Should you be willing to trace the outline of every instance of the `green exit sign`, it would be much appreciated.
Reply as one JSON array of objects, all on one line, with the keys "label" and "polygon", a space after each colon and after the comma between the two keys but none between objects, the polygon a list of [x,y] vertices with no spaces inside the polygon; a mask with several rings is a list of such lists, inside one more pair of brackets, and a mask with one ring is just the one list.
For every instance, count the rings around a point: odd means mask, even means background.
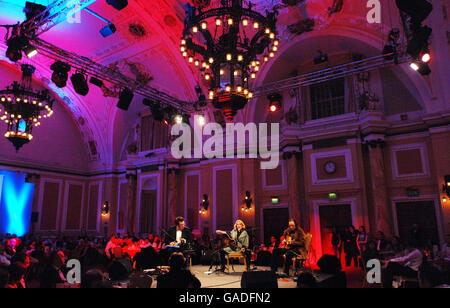
[{"label": "green exit sign", "polygon": [[333,201],[338,199],[338,194],[334,192],[328,194],[328,199],[332,201]]},{"label": "green exit sign", "polygon": [[271,197],[271,203],[274,204],[279,204],[280,199],[278,198],[280,197]]}]

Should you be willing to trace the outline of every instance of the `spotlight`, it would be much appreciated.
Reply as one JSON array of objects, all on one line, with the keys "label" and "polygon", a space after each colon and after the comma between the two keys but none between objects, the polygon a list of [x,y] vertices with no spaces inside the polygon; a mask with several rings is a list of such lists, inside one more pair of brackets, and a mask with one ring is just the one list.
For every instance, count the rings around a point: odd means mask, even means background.
[{"label": "spotlight", "polygon": [[82,71],[77,71],[76,74],[71,75],[71,79],[75,92],[79,94],[79,95],[86,96],[89,92],[89,88],[88,84],[87,77]]},{"label": "spotlight", "polygon": [[152,114],[154,120],[156,121],[160,121],[160,122],[164,120],[164,112],[161,108],[160,104],[156,102],[154,102],[148,99],[144,99],[143,102],[144,105],[149,107]]},{"label": "spotlight", "polygon": [[[26,1],[25,7],[23,11],[25,13],[26,17],[26,21],[28,21],[32,19],[43,12],[47,9],[47,7],[42,5]],[[48,13],[43,17],[44,19],[48,17]]]},{"label": "spotlight", "polygon": [[432,33],[432,29],[426,26],[419,28],[418,30],[414,32],[413,37],[409,42],[407,46],[407,53],[411,55],[414,58],[418,58],[420,54],[423,50],[428,49],[428,42],[430,37]]},{"label": "spotlight", "polygon": [[396,0],[397,7],[403,12],[411,17],[412,27],[413,25],[413,31],[415,27],[416,28],[429,16],[433,9],[433,5],[429,2],[425,0]]},{"label": "spotlight", "polygon": [[281,100],[282,102],[282,96],[278,93],[274,93],[267,96],[267,97],[270,102],[269,109],[272,112],[276,112],[281,109],[281,104],[282,106]]},{"label": "spotlight", "polygon": [[94,77],[91,77],[90,79],[90,83],[95,85],[100,88],[102,88],[104,84],[103,81],[98,79]]},{"label": "spotlight", "polygon": [[422,75],[426,76],[431,74],[431,70],[428,64],[426,63],[422,63],[419,67],[419,68],[418,72]]},{"label": "spotlight", "polygon": [[328,55],[324,53],[321,51],[319,51],[319,55],[314,58],[314,64],[320,64],[328,61]]},{"label": "spotlight", "polygon": [[410,66],[413,70],[418,71],[419,69],[419,64],[415,62],[414,62],[410,64]]},{"label": "spotlight", "polygon": [[183,116],[181,114],[177,114],[176,116],[175,114],[174,121],[176,124],[182,124],[183,122]]},{"label": "spotlight", "polygon": [[206,123],[206,119],[204,115],[203,114],[199,114],[197,119],[198,123],[200,126],[204,126]]},{"label": "spotlight", "polygon": [[174,118],[177,113],[177,112],[173,107],[169,106],[168,106],[163,109],[164,116],[163,121],[164,124],[168,125],[172,122]]},{"label": "spotlight", "polygon": [[424,52],[426,53],[423,53],[421,57],[421,61],[425,63],[429,63],[431,60],[431,54],[428,52]]},{"label": "spotlight", "polygon": [[124,88],[120,93],[119,96],[119,100],[117,106],[120,109],[127,111],[129,108],[134,97],[134,96],[133,92],[129,89],[128,88]]},{"label": "spotlight", "polygon": [[418,72],[422,75],[426,76],[430,74],[431,72],[431,70],[428,64],[420,61],[415,61],[410,64],[410,67],[414,70]]},{"label": "spotlight", "polygon": [[114,24],[108,24],[100,30],[100,34],[105,38],[114,34],[117,30]]},{"label": "spotlight", "polygon": [[71,66],[63,62],[59,61],[57,61],[50,67],[53,72],[52,76],[52,80],[58,88],[63,88],[67,85],[68,75],[71,69]]},{"label": "spotlight", "polygon": [[33,46],[31,45],[29,45],[25,47],[24,50],[25,53],[28,58],[31,58],[38,54],[38,53],[37,49]]},{"label": "spotlight", "polygon": [[7,44],[8,48],[7,47],[6,55],[12,62],[16,62],[22,59],[22,50],[29,45],[29,42],[27,38],[19,36],[14,36],[7,40]]},{"label": "spotlight", "polygon": [[115,9],[120,10],[121,10],[128,6],[128,0],[107,0],[107,3],[115,8]]}]

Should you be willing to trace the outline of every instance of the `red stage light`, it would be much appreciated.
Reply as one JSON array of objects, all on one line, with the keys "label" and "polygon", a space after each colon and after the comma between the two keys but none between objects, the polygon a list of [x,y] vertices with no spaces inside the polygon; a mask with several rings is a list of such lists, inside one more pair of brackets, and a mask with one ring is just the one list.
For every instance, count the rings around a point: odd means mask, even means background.
[{"label": "red stage light", "polygon": [[427,63],[431,61],[431,57],[430,53],[424,53],[421,58],[422,62]]}]

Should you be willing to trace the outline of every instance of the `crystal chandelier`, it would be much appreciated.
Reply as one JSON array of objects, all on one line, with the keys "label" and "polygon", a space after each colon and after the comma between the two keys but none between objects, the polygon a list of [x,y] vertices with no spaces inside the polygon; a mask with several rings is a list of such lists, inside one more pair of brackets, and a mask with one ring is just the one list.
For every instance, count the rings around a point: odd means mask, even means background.
[{"label": "crystal chandelier", "polygon": [[32,86],[32,76],[36,68],[27,64],[21,65],[22,71],[22,80],[21,85],[16,81],[5,89],[0,91],[0,115],[3,110],[3,114],[0,119],[7,124],[7,130],[4,136],[13,144],[17,151],[24,145],[30,142],[33,138],[32,132],[33,128],[40,126],[41,119],[51,117],[53,113],[52,107],[54,101],[50,96],[48,90],[37,91],[33,91]]},{"label": "crystal chandelier", "polygon": [[209,97],[216,109],[221,109],[228,120],[232,121],[238,110],[242,109],[253,96],[249,84],[250,80],[255,79],[258,72],[263,62],[267,62],[274,57],[279,48],[276,26],[278,11],[267,12],[265,16],[251,8],[253,3],[241,0],[215,0],[211,1],[194,1],[194,6],[187,4],[185,24],[180,48],[183,55],[189,62],[200,70],[202,77],[210,84]]}]

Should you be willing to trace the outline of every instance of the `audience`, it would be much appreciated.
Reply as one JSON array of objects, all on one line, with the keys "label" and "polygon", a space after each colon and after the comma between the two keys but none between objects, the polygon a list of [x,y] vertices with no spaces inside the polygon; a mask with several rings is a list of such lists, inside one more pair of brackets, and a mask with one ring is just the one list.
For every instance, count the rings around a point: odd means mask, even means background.
[{"label": "audience", "polygon": [[417,247],[415,242],[409,241],[406,245],[406,254],[403,256],[385,261],[385,268],[382,276],[383,278],[383,288],[392,288],[394,276],[401,276],[409,278],[417,278],[419,269],[423,262],[424,257],[421,251]]},{"label": "audience", "polygon": [[297,284],[297,288],[302,288],[307,289],[314,288],[318,288],[318,285],[316,279],[312,273],[306,272],[302,272],[298,277]]},{"label": "audience", "polygon": [[173,253],[170,258],[169,263],[170,269],[169,273],[159,276],[157,282],[157,288],[200,288],[201,284],[199,280],[188,270],[185,269],[186,260],[182,253]]},{"label": "audience", "polygon": [[[66,280],[67,270],[65,266],[66,260],[73,259],[79,260],[82,266],[82,288],[108,288],[112,286],[111,282],[121,284],[123,280],[128,281],[132,272],[137,273],[163,265],[170,265],[170,272],[157,278],[157,287],[200,287],[200,281],[183,267],[186,261],[179,253],[170,257],[162,239],[152,234],[139,237],[133,234],[118,234],[106,240],[99,238],[90,239],[84,236],[43,238],[27,236],[20,238],[14,235],[8,234],[0,238],[0,288],[54,288],[58,285],[67,286]],[[408,244],[405,250],[403,239],[396,237],[388,238],[380,231],[374,236],[368,234],[363,226],[357,231],[351,226],[347,227],[345,233],[340,233],[338,228],[334,228],[332,242],[336,256],[325,255],[316,263],[320,270],[313,275],[305,272],[299,276],[297,284],[299,288],[344,288],[347,284],[347,277],[344,271],[339,257],[341,248],[344,248],[346,265],[358,268],[359,258],[365,264],[372,259],[378,259],[385,264],[382,274],[383,286],[387,288],[391,287],[396,276],[418,278],[421,287],[428,288],[434,287],[444,288],[448,287],[448,272],[443,272],[427,263],[422,264],[423,259],[432,261],[449,259],[446,252],[439,253],[439,249],[435,247],[417,247],[429,243],[424,238],[419,226],[415,225],[407,236]],[[286,261],[277,252],[278,242],[277,237],[272,236],[268,247],[255,243],[253,250],[255,265],[279,267]],[[198,256],[193,258],[194,264],[214,265],[214,252],[224,245],[221,239],[204,236],[194,246]],[[110,270],[114,265],[125,273],[119,280]]]},{"label": "audience", "polygon": [[419,269],[418,276],[419,280],[419,284],[421,288],[446,288],[446,289],[450,288],[448,277],[446,277],[445,273],[436,267],[428,263],[423,263]]}]

